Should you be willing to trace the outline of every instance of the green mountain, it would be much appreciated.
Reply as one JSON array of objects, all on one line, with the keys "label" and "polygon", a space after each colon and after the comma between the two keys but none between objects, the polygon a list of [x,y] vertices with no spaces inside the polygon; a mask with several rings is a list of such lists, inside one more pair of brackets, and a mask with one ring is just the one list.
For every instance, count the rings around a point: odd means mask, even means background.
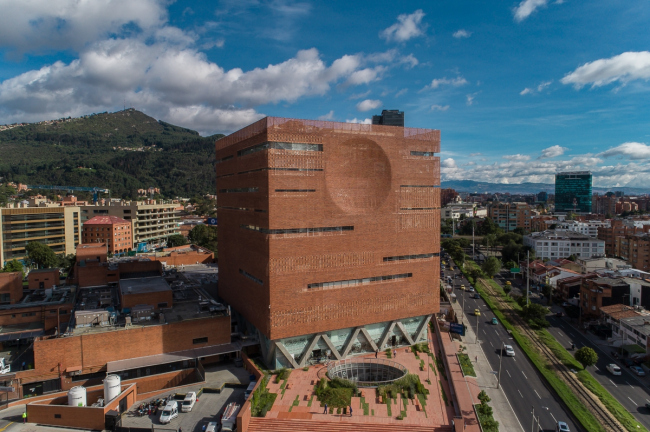
[{"label": "green mountain", "polygon": [[112,197],[135,198],[139,188],[158,187],[164,197],[190,197],[215,192],[215,140],[224,135],[202,137],[195,131],[158,121],[134,109],[122,111],[19,125],[0,131],[0,180],[18,182],[30,185],[52,185],[98,187],[109,189]]}]

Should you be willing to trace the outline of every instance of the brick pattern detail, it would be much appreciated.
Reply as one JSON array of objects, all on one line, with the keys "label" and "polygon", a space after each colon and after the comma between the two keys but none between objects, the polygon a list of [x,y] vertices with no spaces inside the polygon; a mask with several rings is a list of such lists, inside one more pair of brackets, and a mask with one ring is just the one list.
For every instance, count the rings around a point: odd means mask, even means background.
[{"label": "brick pattern detail", "polygon": [[[262,212],[244,212],[218,208],[219,230],[220,296],[271,340],[435,313],[439,310],[439,258],[384,263],[381,257],[439,253],[440,188],[402,188],[402,184],[440,186],[440,165],[438,156],[412,156],[411,151],[434,154],[440,152],[440,132],[433,130],[275,118],[268,117],[216,142],[217,190],[257,187],[257,193],[217,193],[219,206],[256,209]],[[323,152],[272,149],[238,157],[238,151],[267,141],[323,144]],[[368,278],[411,273],[409,278],[329,289],[307,289],[308,284]],[[268,229],[286,229],[353,226],[353,231],[268,235],[258,231],[242,229],[241,224]],[[309,193],[275,193],[276,189],[310,189]],[[268,168],[315,168],[323,171],[264,170]],[[239,268],[263,281],[261,285],[240,274]]]},{"label": "brick pattern detail", "polygon": [[311,272],[326,269],[339,268],[368,265],[374,263],[376,258],[374,252],[352,252],[348,253],[344,253],[305,256],[301,256],[277,258],[271,258],[269,270],[271,274],[282,274],[300,272]]}]

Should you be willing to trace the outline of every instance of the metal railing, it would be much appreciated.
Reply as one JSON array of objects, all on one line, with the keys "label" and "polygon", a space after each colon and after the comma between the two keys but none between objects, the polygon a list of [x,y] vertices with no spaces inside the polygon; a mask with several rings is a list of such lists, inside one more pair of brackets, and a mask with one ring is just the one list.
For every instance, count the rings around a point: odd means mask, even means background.
[{"label": "metal railing", "polygon": [[345,379],[354,382],[360,387],[376,387],[391,383],[405,376],[408,372],[407,368],[400,364],[394,361],[386,359],[367,359],[351,358],[349,359],[341,360],[328,363],[327,368],[327,375],[330,379],[337,378]]}]

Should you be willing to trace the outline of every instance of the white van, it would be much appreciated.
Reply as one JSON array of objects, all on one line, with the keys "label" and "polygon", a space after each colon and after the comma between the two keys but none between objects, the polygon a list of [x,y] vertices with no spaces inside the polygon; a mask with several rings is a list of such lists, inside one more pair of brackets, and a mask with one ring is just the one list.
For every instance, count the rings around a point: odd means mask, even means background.
[{"label": "white van", "polygon": [[253,391],[255,387],[256,383],[256,381],[251,381],[245,392],[245,400],[249,400],[248,399],[250,395]]},{"label": "white van", "polygon": [[185,397],[182,403],[181,411],[184,412],[190,412],[196,402],[196,393],[194,392],[188,392]]},{"label": "white van", "polygon": [[175,401],[170,401],[164,407],[159,419],[161,424],[166,424],[178,416],[178,403]]}]

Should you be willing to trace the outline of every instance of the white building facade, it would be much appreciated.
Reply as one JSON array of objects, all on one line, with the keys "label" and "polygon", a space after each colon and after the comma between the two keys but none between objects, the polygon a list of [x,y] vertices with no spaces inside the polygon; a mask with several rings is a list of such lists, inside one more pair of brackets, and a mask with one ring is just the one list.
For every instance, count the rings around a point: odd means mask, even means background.
[{"label": "white building facade", "polygon": [[525,246],[529,246],[535,250],[537,258],[553,260],[559,258],[567,258],[574,255],[580,258],[588,258],[604,256],[605,242],[602,240],[572,231],[555,229],[534,233],[524,236],[523,241]]}]

